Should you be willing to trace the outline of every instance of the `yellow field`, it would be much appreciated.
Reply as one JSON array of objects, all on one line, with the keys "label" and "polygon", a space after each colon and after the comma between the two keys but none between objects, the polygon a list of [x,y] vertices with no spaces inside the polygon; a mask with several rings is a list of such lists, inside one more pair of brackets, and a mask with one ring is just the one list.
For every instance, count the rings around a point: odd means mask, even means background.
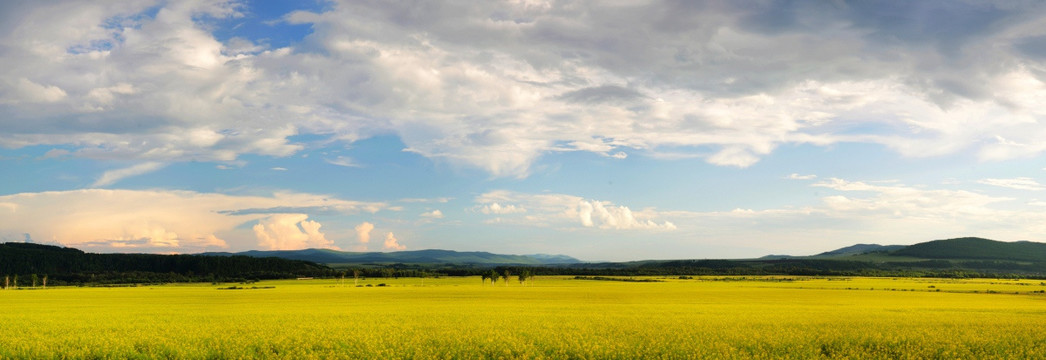
[{"label": "yellow field", "polygon": [[[702,278],[648,283],[541,278],[524,287],[515,282],[481,285],[479,277],[423,279],[368,279],[360,284],[390,284],[385,287],[354,287],[349,279],[341,286],[337,280],[276,281],[253,284],[204,284],[117,288],[58,288],[0,291],[0,358],[573,358],[595,359],[672,358],[1043,358],[1046,354],[1046,295],[1037,292],[1046,288],[1040,281],[750,277],[743,279]],[[233,285],[267,287],[271,289],[216,290]]]}]

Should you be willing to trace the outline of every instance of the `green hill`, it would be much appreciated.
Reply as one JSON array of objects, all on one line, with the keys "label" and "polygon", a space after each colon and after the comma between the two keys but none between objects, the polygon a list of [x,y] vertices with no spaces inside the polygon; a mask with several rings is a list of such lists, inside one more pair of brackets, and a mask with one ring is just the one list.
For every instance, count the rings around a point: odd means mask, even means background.
[{"label": "green hill", "polygon": [[1040,243],[1024,241],[1014,242],[1005,242],[973,237],[931,241],[908,246],[890,253],[895,256],[905,256],[929,259],[997,260],[1008,261],[1021,261],[1046,262],[1046,243]]},{"label": "green hill", "polygon": [[814,256],[819,257],[828,257],[847,256],[858,255],[876,252],[888,252],[897,250],[906,247],[902,245],[889,245],[867,244],[858,244],[822,253]]}]

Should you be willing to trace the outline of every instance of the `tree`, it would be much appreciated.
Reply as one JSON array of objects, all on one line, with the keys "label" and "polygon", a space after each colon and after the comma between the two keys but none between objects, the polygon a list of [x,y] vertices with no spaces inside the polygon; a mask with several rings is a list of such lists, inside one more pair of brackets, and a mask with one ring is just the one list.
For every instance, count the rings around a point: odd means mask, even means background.
[{"label": "tree", "polygon": [[499,276],[496,271],[492,269],[488,274],[488,275],[491,280],[492,287],[496,282]]},{"label": "tree", "polygon": [[503,272],[502,277],[506,286],[508,286],[509,282],[510,275],[511,275],[508,269],[504,269]]},{"label": "tree", "polygon": [[39,279],[37,275],[38,274],[32,273],[31,276],[32,287],[35,288],[37,285]]},{"label": "tree", "polygon": [[490,278],[490,274],[488,273],[485,273],[481,274],[481,281],[484,285],[487,279],[488,280]]},{"label": "tree", "polygon": [[533,277],[533,276],[530,270],[524,270],[518,275],[518,279],[521,285],[526,285],[526,283],[529,279]]},{"label": "tree", "polygon": [[355,282],[354,286],[358,286],[358,283],[360,274],[360,270],[358,269],[353,269],[353,273]]},{"label": "tree", "polygon": [[48,277],[45,273],[42,279],[42,282],[43,288],[46,288],[47,284]]},{"label": "tree", "polygon": [[13,286],[14,288],[18,288],[18,276],[16,273],[13,278]]},{"label": "tree", "polygon": [[10,286],[10,276],[5,275],[4,289],[8,289]]}]

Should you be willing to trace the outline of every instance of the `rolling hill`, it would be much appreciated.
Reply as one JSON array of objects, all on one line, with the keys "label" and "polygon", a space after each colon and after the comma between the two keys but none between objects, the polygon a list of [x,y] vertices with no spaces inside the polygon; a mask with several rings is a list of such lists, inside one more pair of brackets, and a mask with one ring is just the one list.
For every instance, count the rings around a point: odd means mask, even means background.
[{"label": "rolling hill", "polygon": [[904,248],[904,245],[889,245],[867,244],[857,244],[854,245],[834,250],[825,252],[815,255],[815,257],[830,257],[865,254],[876,252],[887,253]]},{"label": "rolling hill", "polygon": [[211,256],[225,256],[238,255],[254,257],[274,257],[328,264],[392,264],[396,263],[411,264],[443,264],[466,265],[540,265],[573,264],[582,263],[577,259],[563,255],[548,255],[544,254],[528,255],[511,255],[495,254],[487,252],[462,252],[436,249],[426,250],[390,252],[346,252],[327,249],[306,249],[302,250],[260,251],[256,250],[236,253],[215,252],[199,254]]},{"label": "rolling hill", "polygon": [[124,254],[94,254],[71,248],[27,243],[0,243],[0,275],[21,276],[35,279],[35,275],[49,276],[53,284],[143,283],[207,281],[211,282],[303,277],[330,277],[344,274],[344,265],[362,268],[366,276],[424,276],[428,274],[459,275],[476,275],[496,269],[517,273],[524,270],[543,275],[615,275],[619,276],[742,275],[889,276],[940,277],[1026,277],[1046,279],[1046,244],[1026,241],[1008,242],[969,237],[925,242],[907,246],[896,245],[858,244],[810,256],[775,255],[757,259],[710,259],[652,260],[598,263],[584,262],[565,255],[506,255],[483,252],[463,252],[444,250],[429,250],[388,252],[345,252],[326,249],[310,249],[287,251],[250,251],[238,253],[209,253],[190,255]]},{"label": "rolling hill", "polygon": [[906,256],[930,259],[997,260],[1006,261],[1023,261],[1046,262],[1046,243],[1039,243],[1026,241],[1010,242],[1005,242],[972,237],[932,241],[911,245],[889,253],[896,256]]},{"label": "rolling hill", "polygon": [[809,258],[834,258],[838,259],[873,253],[881,254],[890,257],[901,257],[931,260],[979,260],[1002,261],[1046,262],[1046,243],[1041,243],[1025,241],[1006,242],[974,237],[965,237],[952,239],[936,240],[904,246],[898,245],[859,244],[830,251],[815,255]]}]

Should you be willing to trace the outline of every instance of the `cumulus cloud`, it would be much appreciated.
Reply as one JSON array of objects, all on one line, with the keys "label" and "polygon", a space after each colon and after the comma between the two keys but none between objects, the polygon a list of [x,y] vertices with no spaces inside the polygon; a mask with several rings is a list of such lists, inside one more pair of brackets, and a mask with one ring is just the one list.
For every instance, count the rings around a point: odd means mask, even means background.
[{"label": "cumulus cloud", "polygon": [[[25,193],[0,196],[0,233],[29,234],[34,240],[99,251],[134,251],[191,252],[227,248],[240,250],[256,248],[260,241],[268,247],[280,247],[303,243],[312,246],[328,245],[319,231],[319,222],[306,220],[307,214],[294,212],[302,210],[334,212],[345,214],[377,211],[387,208],[385,204],[348,201],[321,195],[294,193],[276,193],[269,196],[246,196],[168,190],[118,190],[88,189],[84,190]],[[241,226],[252,223],[262,226],[247,227]]]},{"label": "cumulus cloud", "polygon": [[370,239],[370,234],[374,227],[373,223],[364,222],[354,228],[356,232],[358,240],[361,244],[365,244],[369,243]]},{"label": "cumulus cloud", "polygon": [[337,249],[330,240],[326,239],[325,235],[319,231],[321,224],[315,221],[308,220],[308,214],[278,214],[267,217],[252,227],[258,241],[258,246],[264,249],[275,250],[295,250],[309,248],[330,248]]},{"label": "cumulus cloud", "polygon": [[147,162],[125,168],[107,171],[91,186],[97,187],[110,185],[124,178],[136,176],[155,171],[164,167],[166,164],[155,162]]},{"label": "cumulus cloud", "polygon": [[1039,191],[1046,190],[1046,185],[1041,184],[1032,178],[1024,177],[1017,177],[1019,178],[1007,179],[1001,179],[991,178],[978,181],[978,183],[1020,190]]},{"label": "cumulus cloud", "polygon": [[658,229],[673,230],[677,228],[673,223],[666,221],[660,224],[648,219],[644,220],[637,219],[633,213],[628,207],[622,206],[616,206],[607,202],[593,201],[581,201],[578,206],[578,214],[582,225],[587,227],[598,226],[602,228],[617,229]]},{"label": "cumulus cloud", "polygon": [[526,212],[526,208],[512,204],[502,205],[497,202],[486,204],[480,205],[480,211],[485,214],[507,214],[522,213]]},{"label": "cumulus cloud", "polygon": [[[568,224],[572,226],[593,227],[602,229],[623,230],[639,229],[656,230],[676,230],[676,225],[667,221],[658,222],[653,219],[660,217],[658,212],[650,209],[634,213],[628,206],[616,205],[606,201],[588,200],[575,196],[563,194],[526,194],[500,190],[486,193],[477,197],[476,201],[481,212],[488,215],[518,215],[512,218],[498,218],[498,222],[514,222],[540,226],[548,226],[554,224]],[[533,209],[530,212],[523,209]]]},{"label": "cumulus cloud", "polygon": [[[29,2],[6,8],[0,34],[0,85],[0,145],[11,147],[35,145],[71,146],[73,156],[150,161],[234,161],[243,155],[289,156],[305,148],[289,138],[307,133],[347,143],[379,134],[396,134],[411,153],[480,168],[496,176],[524,177],[542,154],[570,149],[623,158],[625,153],[699,157],[719,166],[749,167],[783,144],[827,145],[842,142],[880,143],[906,156],[938,156],[968,151],[988,161],[1033,156],[1046,151],[1043,103],[1046,97],[1042,63],[1046,33],[1040,25],[1046,4],[947,1],[836,4],[816,2],[750,4],[658,1],[612,4],[585,1],[534,6],[528,2],[431,2],[424,5],[388,2],[335,2],[321,12],[295,11],[271,26],[309,25],[313,34],[284,48],[269,48],[262,39],[215,37],[213,20],[242,17],[242,6],[235,2],[69,2]],[[593,139],[607,139],[602,146],[590,146]],[[332,158],[334,164],[355,164]]]},{"label": "cumulus cloud", "polygon": [[405,250],[406,246],[399,244],[397,239],[392,232],[388,232],[385,236],[384,245],[384,249],[388,250],[397,251]]}]

